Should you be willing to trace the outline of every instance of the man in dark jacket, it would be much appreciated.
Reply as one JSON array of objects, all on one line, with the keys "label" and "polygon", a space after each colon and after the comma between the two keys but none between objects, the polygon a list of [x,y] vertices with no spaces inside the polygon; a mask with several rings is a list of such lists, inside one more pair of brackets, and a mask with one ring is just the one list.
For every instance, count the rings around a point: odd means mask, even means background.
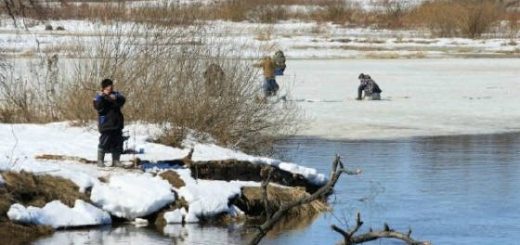
[{"label": "man in dark jacket", "polygon": [[[374,80],[367,74],[365,74],[361,73],[358,78],[360,79],[360,85],[358,88],[358,95],[357,100],[361,100],[365,98],[372,100],[379,100],[381,99],[380,95],[382,91]],[[364,97],[361,96],[364,91]]]},{"label": "man in dark jacket", "polygon": [[219,97],[220,96],[224,96],[224,90],[225,74],[221,66],[215,63],[213,63],[208,66],[206,70],[204,71],[203,76],[205,80],[206,89],[207,93],[211,96]]},{"label": "man in dark jacket", "polygon": [[109,79],[104,79],[101,83],[101,91],[97,93],[93,101],[93,104],[98,113],[98,128],[101,135],[99,139],[97,163],[99,167],[104,167],[104,159],[105,153],[112,153],[112,161],[114,166],[121,166],[120,160],[120,156],[123,150],[123,140],[122,131],[124,127],[124,118],[121,109],[125,102],[125,97],[120,93],[114,90],[113,81]]}]

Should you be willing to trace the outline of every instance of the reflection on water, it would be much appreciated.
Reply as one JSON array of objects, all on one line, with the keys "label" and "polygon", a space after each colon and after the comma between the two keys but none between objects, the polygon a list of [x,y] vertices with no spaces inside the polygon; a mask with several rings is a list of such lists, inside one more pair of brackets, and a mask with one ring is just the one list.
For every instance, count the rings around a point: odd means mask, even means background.
[{"label": "reflection on water", "polygon": [[217,245],[222,244],[240,244],[241,238],[235,227],[224,228],[220,227],[202,227],[194,224],[182,226],[180,225],[170,225],[164,228],[164,235],[151,228],[138,228],[131,225],[122,226],[115,228],[108,227],[101,229],[97,229],[73,231],[59,231],[50,237],[42,239],[35,243],[39,245],[72,244],[168,244],[213,244]]},{"label": "reflection on water", "polygon": [[[302,163],[327,174],[335,153],[340,154],[347,166],[363,168],[364,173],[359,176],[344,176],[336,186],[336,191],[331,200],[334,209],[332,213],[327,213],[284,232],[277,231],[264,239],[263,244],[335,244],[341,237],[330,229],[331,223],[347,227],[354,223],[353,215],[359,210],[365,222],[364,229],[382,227],[383,222],[388,222],[394,229],[405,230],[412,226],[416,238],[432,241],[436,244],[517,244],[520,239],[520,195],[516,194],[520,187],[520,133],[499,135],[439,137],[384,141],[329,141],[318,139],[293,139],[278,146],[284,159]],[[166,231],[171,237],[161,235],[153,230],[128,227],[83,231],[59,232],[47,239],[41,240],[38,244],[218,244],[243,244],[251,236],[241,226],[219,227],[202,227],[195,225],[169,226]],[[369,244],[400,244],[393,241],[377,241]]]}]

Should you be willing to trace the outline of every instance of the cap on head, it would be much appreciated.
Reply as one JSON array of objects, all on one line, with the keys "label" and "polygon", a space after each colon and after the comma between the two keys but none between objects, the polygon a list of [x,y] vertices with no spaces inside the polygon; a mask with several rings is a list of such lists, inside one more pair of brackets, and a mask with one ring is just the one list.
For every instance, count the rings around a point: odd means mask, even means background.
[{"label": "cap on head", "polygon": [[365,76],[362,72],[358,77],[358,79],[362,79],[366,77]]},{"label": "cap on head", "polygon": [[113,81],[110,79],[103,79],[101,83],[101,88],[103,89],[109,86],[112,86],[113,85]]}]

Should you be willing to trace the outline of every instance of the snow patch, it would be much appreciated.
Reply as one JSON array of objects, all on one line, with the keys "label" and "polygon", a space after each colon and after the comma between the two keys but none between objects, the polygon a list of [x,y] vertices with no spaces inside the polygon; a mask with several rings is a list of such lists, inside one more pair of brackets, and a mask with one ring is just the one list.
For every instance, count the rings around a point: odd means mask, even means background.
[{"label": "snow patch", "polygon": [[167,212],[168,218],[165,217],[168,223],[179,223],[183,217],[186,223],[197,223],[201,217],[213,217],[219,214],[226,213],[235,216],[242,212],[236,209],[239,209],[229,204],[229,200],[236,196],[241,194],[241,187],[246,186],[259,186],[260,184],[256,182],[236,181],[226,182],[228,181],[205,180],[196,180],[191,177],[191,171],[188,169],[182,169],[180,170],[176,170],[183,180],[186,185],[178,189],[178,194],[186,200],[189,204],[188,212],[181,210],[176,210],[171,212]]},{"label": "snow patch", "polygon": [[107,224],[111,223],[110,215],[106,212],[82,200],[76,200],[73,209],[56,200],[46,204],[43,208],[41,208],[30,206],[27,208],[18,203],[12,205],[7,213],[10,220],[26,224],[47,225],[51,226],[54,228],[61,228],[87,226]]},{"label": "snow patch", "polygon": [[90,197],[93,202],[115,216],[132,220],[138,217],[142,217],[151,214],[174,201],[175,197],[168,182],[158,177],[154,177],[147,173],[143,174],[126,174],[113,176],[109,179],[109,183],[99,183],[94,186]]}]

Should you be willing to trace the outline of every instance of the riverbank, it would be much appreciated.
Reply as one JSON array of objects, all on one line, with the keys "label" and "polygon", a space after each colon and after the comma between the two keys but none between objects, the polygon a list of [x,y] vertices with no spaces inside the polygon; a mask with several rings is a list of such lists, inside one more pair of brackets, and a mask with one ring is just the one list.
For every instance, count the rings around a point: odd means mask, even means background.
[{"label": "riverbank", "polygon": [[[70,229],[132,222],[136,225],[152,226],[163,232],[169,224],[237,222],[246,222],[250,219],[257,220],[262,213],[260,184],[269,168],[274,169],[270,194],[273,188],[282,188],[270,196],[273,208],[311,193],[326,182],[325,176],[313,169],[274,159],[249,155],[208,143],[199,143],[189,139],[183,142],[184,148],[174,148],[152,142],[157,129],[152,125],[129,124],[126,129],[132,133],[126,148],[138,149],[135,154],[124,154],[122,159],[127,168],[100,168],[94,165],[98,133],[94,126],[74,127],[65,122],[46,124],[0,124],[0,135],[4,140],[0,145],[0,152],[4,161],[0,163],[2,202],[1,224],[24,224],[26,228],[35,227],[35,234],[47,235],[47,232],[39,232],[40,226],[48,226],[57,229]],[[293,215],[305,216],[327,210],[326,203],[316,202],[309,206],[303,206],[299,213],[296,209]],[[8,234],[10,226],[2,225]]]}]

